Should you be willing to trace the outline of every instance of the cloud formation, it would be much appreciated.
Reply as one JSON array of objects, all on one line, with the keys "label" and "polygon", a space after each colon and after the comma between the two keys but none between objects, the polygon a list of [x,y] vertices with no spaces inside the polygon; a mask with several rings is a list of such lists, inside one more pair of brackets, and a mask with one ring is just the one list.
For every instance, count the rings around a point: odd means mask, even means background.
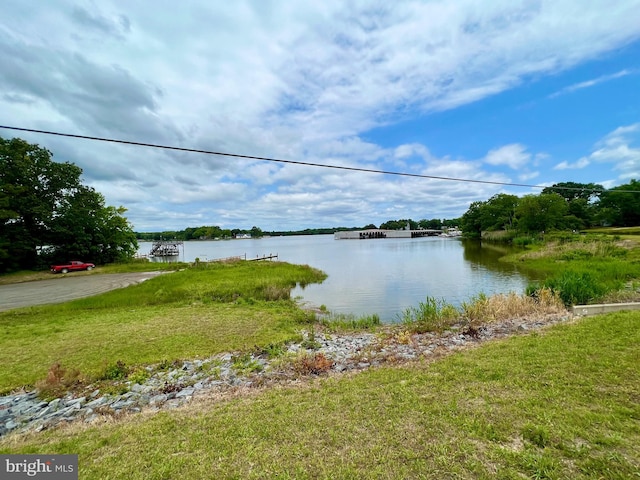
[{"label": "cloud formation", "polygon": [[[527,144],[516,135],[501,135],[471,155],[450,154],[465,137],[434,147],[420,133],[388,139],[379,133],[405,122],[452,111],[531,84],[538,78],[558,74],[636,42],[640,35],[636,19],[640,1],[632,0],[612,6],[607,1],[593,1],[587,9],[578,1],[540,2],[421,1],[348,3],[337,0],[296,4],[282,0],[267,2],[245,0],[226,4],[160,0],[150,5],[136,2],[52,0],[32,8],[20,0],[6,0],[0,30],[0,124],[20,126],[233,153],[310,162],[498,182],[553,181],[540,174],[599,164],[614,165],[621,180],[638,172],[637,149],[627,141],[636,131],[615,131],[590,153],[581,151],[560,164],[550,156],[548,146]],[[131,147],[26,135],[28,140],[47,146],[59,161],[72,161],[83,168],[85,180],[104,194],[110,204],[125,205],[136,230],[180,228],[205,224],[281,229],[378,223],[394,217],[451,218],[461,215],[473,200],[483,200],[505,188],[498,186],[406,178]],[[630,68],[564,87],[564,93],[632,75]]]}]

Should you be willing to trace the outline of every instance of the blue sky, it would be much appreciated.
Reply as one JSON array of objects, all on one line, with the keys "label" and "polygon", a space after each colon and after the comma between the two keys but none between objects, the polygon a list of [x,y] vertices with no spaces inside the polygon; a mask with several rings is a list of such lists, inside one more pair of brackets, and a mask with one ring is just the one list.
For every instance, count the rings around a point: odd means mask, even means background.
[{"label": "blue sky", "polygon": [[[610,188],[640,176],[640,0],[583,2],[579,1],[506,0],[313,2],[272,1],[202,2],[139,2],[51,0],[5,0],[0,25],[0,125],[5,125],[306,162],[474,180],[544,186],[563,181],[594,182]],[[137,231],[156,231],[206,225],[273,230],[377,224],[393,218],[457,218],[476,200],[486,200],[498,192],[524,195],[541,191],[536,188],[400,177],[148,149],[0,130],[2,137],[18,136],[51,149],[55,161],[70,161],[84,168],[83,180],[103,194],[110,205],[127,207],[129,219]]]}]

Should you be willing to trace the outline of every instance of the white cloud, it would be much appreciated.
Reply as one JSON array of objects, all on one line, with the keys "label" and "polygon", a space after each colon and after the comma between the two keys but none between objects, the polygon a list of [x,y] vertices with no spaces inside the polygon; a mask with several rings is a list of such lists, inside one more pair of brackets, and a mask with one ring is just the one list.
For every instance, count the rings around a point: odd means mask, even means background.
[{"label": "white cloud", "polygon": [[626,69],[615,73],[607,75],[603,75],[593,79],[577,83],[564,88],[550,95],[549,94],[549,98],[553,98],[569,93],[579,90],[587,88],[635,73],[635,72]]},{"label": "white cloud", "polygon": [[640,143],[640,123],[623,126],[617,128],[608,134],[595,144],[594,149],[588,156],[581,157],[580,159],[573,163],[565,161],[559,163],[553,168],[556,170],[579,169],[583,169],[595,163],[605,164],[611,164],[613,171],[620,171],[619,180],[626,181],[635,178],[640,178],[640,146],[634,146],[633,143]]},{"label": "white cloud", "polygon": [[511,144],[489,151],[484,160],[487,163],[491,165],[504,165],[516,170],[528,164],[531,159],[531,154],[526,151],[526,147],[520,144]]},{"label": "white cloud", "polygon": [[563,161],[552,167],[556,170],[579,169],[587,167],[591,163],[588,158],[582,157],[577,161],[573,163],[567,162],[568,161]]},{"label": "white cloud", "polygon": [[587,158],[583,158],[577,163],[586,164],[591,162],[611,164],[613,170],[619,172],[619,179],[625,181],[635,178],[640,178],[640,123],[619,127],[607,135],[595,145],[595,149]]},{"label": "white cloud", "polygon": [[518,176],[519,180],[523,182],[531,180],[538,177],[540,173],[536,171],[532,172],[527,172],[523,173]]},{"label": "white cloud", "polygon": [[[510,89],[536,76],[554,74],[632,42],[640,36],[637,21],[640,2],[632,0],[614,6],[604,0],[591,3],[587,9],[578,1],[539,2],[423,1],[347,3],[337,0],[319,2],[241,1],[228,3],[159,0],[152,5],[138,2],[53,0],[34,6],[21,0],[4,0],[0,31],[0,123],[242,154],[357,167],[415,172],[438,176],[509,182],[509,174],[494,171],[504,167],[517,171],[521,180],[534,177],[525,167],[537,167],[545,154],[530,154],[517,138],[489,152],[481,163],[451,158],[419,140],[384,144],[363,135],[372,129],[431,112],[454,108]],[[126,206],[137,230],[245,220],[266,229],[384,221],[383,216],[404,209],[414,216],[459,216],[473,199],[484,200],[498,191],[498,186],[403,178],[155,150],[25,135],[28,140],[49,146],[57,159],[78,162],[88,182],[104,193],[109,203]],[[614,162],[624,176],[637,170],[636,149],[624,140],[632,131],[622,130],[613,133],[587,158],[592,162]],[[573,90],[616,78],[610,75],[572,86]]]}]

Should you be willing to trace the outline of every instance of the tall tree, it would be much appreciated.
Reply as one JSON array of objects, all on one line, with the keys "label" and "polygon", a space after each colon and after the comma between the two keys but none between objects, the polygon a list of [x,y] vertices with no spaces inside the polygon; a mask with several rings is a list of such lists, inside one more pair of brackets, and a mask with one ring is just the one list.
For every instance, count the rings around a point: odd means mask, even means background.
[{"label": "tall tree", "polygon": [[640,225],[640,192],[640,181],[633,179],[627,184],[618,186],[602,193],[600,201],[601,213],[600,219],[603,223],[618,226],[636,226]]},{"label": "tall tree", "polygon": [[479,201],[471,203],[469,208],[462,216],[460,220],[460,227],[464,235],[471,238],[480,238],[482,231],[482,222],[481,220],[483,208],[486,203]]},{"label": "tall tree", "polygon": [[551,194],[528,195],[521,198],[516,211],[516,215],[518,223],[518,230],[530,233],[547,231],[557,229],[561,229],[565,227],[565,216],[568,211],[568,206],[566,201],[558,194],[553,193]]},{"label": "tall tree", "polygon": [[556,193],[564,198],[569,202],[577,199],[582,199],[591,202],[597,200],[605,189],[602,185],[593,183],[583,184],[585,183],[567,182],[560,182],[548,187],[544,188],[541,193],[544,194]]},{"label": "tall tree", "polygon": [[483,206],[481,216],[482,230],[511,230],[514,226],[515,211],[520,200],[517,196],[506,194],[496,194],[487,201]]},{"label": "tall tree", "polygon": [[[80,178],[82,171],[79,167],[68,162],[58,163],[51,160],[51,151],[17,138],[7,140],[0,138],[0,272],[22,269],[36,268],[49,260],[49,255],[65,260],[70,256],[81,256],[88,261],[103,262],[114,260],[113,248],[125,255],[134,255],[137,244],[131,227],[121,215],[125,210],[105,206],[103,197],[92,189],[81,184]],[[103,245],[112,245],[108,249]]]}]

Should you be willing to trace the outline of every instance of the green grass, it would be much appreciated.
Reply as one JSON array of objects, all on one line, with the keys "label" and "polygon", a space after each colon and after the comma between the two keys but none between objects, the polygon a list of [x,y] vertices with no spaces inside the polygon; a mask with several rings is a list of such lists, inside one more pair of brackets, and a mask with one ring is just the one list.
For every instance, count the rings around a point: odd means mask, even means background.
[{"label": "green grass", "polygon": [[81,479],[241,478],[355,478],[568,479],[636,479],[640,470],[640,349],[640,314],[620,313],[580,320],[579,324],[558,326],[546,332],[517,337],[451,355],[440,360],[401,367],[373,369],[355,376],[324,379],[296,387],[266,390],[256,394],[222,401],[205,400],[180,410],[137,416],[96,426],[80,426],[0,441],[1,453],[79,453]]},{"label": "green grass", "polygon": [[107,367],[121,361],[128,365],[158,363],[165,360],[205,357],[223,351],[230,351],[286,341],[297,337],[300,322],[306,320],[306,315],[287,295],[296,284],[322,281],[326,277],[323,273],[309,267],[273,262],[240,262],[232,264],[219,264],[162,275],[131,287],[58,305],[18,309],[0,313],[0,392],[6,392],[24,385],[31,386],[45,377],[50,366],[59,362],[63,368],[78,370],[90,379],[99,378]]},{"label": "green grass", "polygon": [[377,314],[357,316],[350,314],[338,314],[330,313],[318,320],[318,323],[322,325],[325,329],[331,332],[343,332],[367,330],[374,330],[382,324],[380,318]]},{"label": "green grass", "polygon": [[[539,285],[550,288],[561,296],[567,305],[582,303],[598,303],[613,293],[623,290],[626,285],[640,280],[640,250],[636,241],[618,239],[614,236],[589,234],[585,235],[563,234],[548,235],[545,243],[532,246],[526,252],[510,255],[504,259],[512,262],[534,271],[545,278]],[[529,290],[536,288],[532,286]]]}]

